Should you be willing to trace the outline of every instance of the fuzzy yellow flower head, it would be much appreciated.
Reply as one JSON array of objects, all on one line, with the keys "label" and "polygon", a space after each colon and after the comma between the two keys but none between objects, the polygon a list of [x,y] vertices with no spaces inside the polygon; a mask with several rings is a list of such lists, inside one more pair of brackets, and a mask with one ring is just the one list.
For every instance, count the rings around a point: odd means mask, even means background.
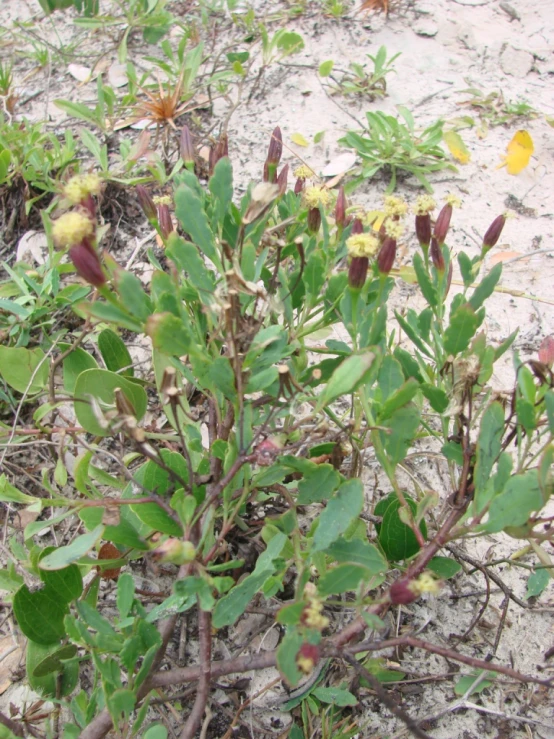
[{"label": "fuzzy yellow flower head", "polygon": [[94,232],[94,225],[90,218],[82,213],[74,211],[66,213],[54,222],[53,227],[53,237],[56,244],[61,247],[69,247],[80,243],[86,237],[92,236]]},{"label": "fuzzy yellow flower head", "polygon": [[64,195],[74,205],[81,203],[88,195],[98,195],[100,191],[101,181],[99,177],[95,174],[77,175],[71,178],[66,184],[64,188]]},{"label": "fuzzy yellow flower head", "polygon": [[450,205],[454,208],[455,207],[461,207],[462,202],[460,198],[457,196],[453,194],[447,194],[445,198],[446,203]]},{"label": "fuzzy yellow flower head", "polygon": [[434,199],[429,195],[422,195],[417,198],[415,206],[413,207],[413,211],[415,215],[420,216],[427,215],[436,208],[436,203]]},{"label": "fuzzy yellow flower head", "polygon": [[363,234],[356,234],[349,237],[346,242],[348,253],[351,257],[373,257],[377,252],[379,248],[379,243],[377,238],[369,234],[361,233]]},{"label": "fuzzy yellow flower head", "polygon": [[400,216],[405,215],[408,211],[408,204],[401,198],[397,196],[389,195],[384,197],[384,209],[387,216]]},{"label": "fuzzy yellow flower head", "polygon": [[385,231],[386,235],[393,239],[397,241],[403,236],[405,228],[401,222],[388,219],[385,224]]},{"label": "fuzzy yellow flower head", "polygon": [[155,205],[172,205],[172,200],[170,196],[166,195],[164,196],[154,196],[152,199]]},{"label": "fuzzy yellow flower head", "polygon": [[424,593],[430,593],[434,595],[438,594],[440,591],[440,584],[429,572],[425,572],[420,575],[418,579],[412,582],[408,587],[414,594],[418,596]]},{"label": "fuzzy yellow flower head", "polygon": [[304,202],[308,208],[318,208],[321,204],[324,208],[328,206],[331,200],[331,195],[329,191],[322,187],[314,186],[306,189],[303,194]]},{"label": "fuzzy yellow flower head", "polygon": [[312,170],[306,165],[301,165],[293,171],[294,176],[301,179],[307,179],[312,178],[314,174]]}]

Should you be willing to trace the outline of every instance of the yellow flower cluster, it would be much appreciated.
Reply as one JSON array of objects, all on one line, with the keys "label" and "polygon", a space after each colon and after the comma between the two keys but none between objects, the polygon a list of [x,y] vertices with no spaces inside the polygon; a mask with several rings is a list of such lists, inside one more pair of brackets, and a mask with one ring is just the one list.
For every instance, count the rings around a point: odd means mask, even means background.
[{"label": "yellow flower cluster", "polygon": [[393,239],[397,241],[403,236],[405,230],[405,226],[402,222],[388,219],[385,224],[385,229],[386,235]]},{"label": "yellow flower cluster", "polygon": [[331,198],[331,193],[325,187],[314,186],[306,189],[303,194],[304,202],[308,208],[317,208],[321,205],[325,208],[330,204]]},{"label": "yellow flower cluster", "polygon": [[101,181],[97,174],[91,173],[90,174],[78,175],[71,178],[66,184],[64,188],[64,195],[74,205],[81,203],[88,195],[98,195],[100,191]]},{"label": "yellow flower cluster", "polygon": [[462,203],[461,199],[457,196],[453,194],[448,194],[445,198],[446,203],[450,205],[454,208],[455,207],[460,207]]},{"label": "yellow flower cluster", "polygon": [[315,666],[315,662],[313,658],[299,654],[296,659],[296,663],[298,667],[304,674],[309,675],[313,670]]},{"label": "yellow flower cluster", "polygon": [[301,165],[293,171],[294,176],[300,179],[307,179],[312,178],[314,174],[312,170],[306,165]]},{"label": "yellow flower cluster", "polygon": [[388,195],[384,197],[384,210],[386,215],[390,217],[393,216],[401,216],[405,215],[408,211],[408,204],[401,198],[397,196],[392,195]]},{"label": "yellow flower cluster", "polygon": [[313,583],[308,583],[305,589],[304,593],[308,600],[308,604],[304,610],[302,619],[304,624],[309,627],[322,631],[329,625],[329,619],[322,614],[323,608],[323,604],[317,595]]},{"label": "yellow flower cluster", "polygon": [[419,596],[424,593],[438,594],[440,591],[440,584],[429,572],[425,572],[420,575],[418,579],[410,583],[409,588],[415,595]]},{"label": "yellow flower cluster", "polygon": [[429,195],[422,195],[417,198],[413,211],[415,215],[420,216],[426,215],[436,208],[436,201]]},{"label": "yellow flower cluster", "polygon": [[356,234],[349,237],[346,242],[348,253],[351,257],[373,257],[377,252],[379,248],[379,243],[377,238],[369,234],[364,233],[360,234]]},{"label": "yellow flower cluster", "polygon": [[56,244],[61,247],[69,247],[80,243],[86,237],[92,236],[94,232],[94,225],[90,218],[80,212],[72,211],[64,214],[53,223],[53,237]]},{"label": "yellow flower cluster", "polygon": [[172,200],[170,196],[166,195],[164,196],[154,196],[152,199],[155,205],[172,205]]}]

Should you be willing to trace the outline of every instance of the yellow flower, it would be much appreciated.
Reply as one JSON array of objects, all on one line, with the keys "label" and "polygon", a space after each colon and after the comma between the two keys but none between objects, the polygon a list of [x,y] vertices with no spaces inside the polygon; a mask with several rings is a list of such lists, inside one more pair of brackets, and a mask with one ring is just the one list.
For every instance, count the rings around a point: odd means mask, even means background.
[{"label": "yellow flower", "polygon": [[100,191],[101,181],[97,174],[91,173],[92,174],[78,175],[71,178],[66,184],[64,188],[64,195],[74,205],[81,203],[88,195],[98,195]]},{"label": "yellow flower", "polygon": [[152,198],[153,202],[157,205],[172,205],[172,200],[170,196],[166,195],[164,196],[155,196]]},{"label": "yellow flower", "polygon": [[375,255],[379,248],[379,243],[377,238],[369,234],[362,233],[364,234],[356,234],[349,237],[346,242],[348,253],[351,257],[371,257]]},{"label": "yellow flower", "polygon": [[429,572],[425,572],[420,575],[418,579],[414,581],[408,586],[411,591],[418,596],[424,593],[438,594],[440,591],[440,584]]},{"label": "yellow flower", "polygon": [[315,666],[315,661],[310,657],[306,657],[302,655],[299,655],[296,660],[296,663],[298,667],[303,673],[307,675],[311,673]]},{"label": "yellow flower", "polygon": [[308,179],[314,176],[313,171],[306,165],[301,165],[293,171],[294,176],[301,179]]},{"label": "yellow flower", "polygon": [[69,247],[80,243],[86,237],[93,235],[94,231],[94,225],[90,218],[79,212],[73,211],[64,214],[53,223],[53,237],[56,244],[61,247]]},{"label": "yellow flower", "polygon": [[318,208],[321,204],[324,208],[328,206],[331,200],[331,195],[329,191],[322,187],[314,186],[306,189],[303,194],[305,204],[309,208]]},{"label": "yellow flower", "polygon": [[408,206],[406,202],[401,198],[397,196],[389,195],[384,197],[384,206],[385,212],[387,216],[400,216],[405,215],[408,211]]},{"label": "yellow flower", "polygon": [[461,199],[457,196],[453,194],[448,194],[445,198],[446,203],[450,205],[454,208],[455,207],[460,207],[461,205]]},{"label": "yellow flower", "polygon": [[405,228],[401,222],[388,219],[385,224],[385,231],[388,236],[393,239],[397,241],[403,236]]},{"label": "yellow flower", "polygon": [[414,214],[420,216],[426,215],[430,212],[436,208],[436,203],[434,199],[429,195],[421,195],[416,201],[416,203],[413,209]]}]

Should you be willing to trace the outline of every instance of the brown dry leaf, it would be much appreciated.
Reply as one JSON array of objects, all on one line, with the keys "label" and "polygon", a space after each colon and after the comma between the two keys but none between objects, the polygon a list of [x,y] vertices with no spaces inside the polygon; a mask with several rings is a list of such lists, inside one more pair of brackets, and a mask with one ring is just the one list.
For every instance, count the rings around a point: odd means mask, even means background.
[{"label": "brown dry leaf", "polygon": [[360,9],[360,12],[382,11],[388,15],[389,11],[389,0],[364,0]]},{"label": "brown dry leaf", "polygon": [[502,251],[504,252],[499,252],[493,255],[489,258],[489,265],[493,266],[498,263],[507,261],[514,258],[523,256],[520,252],[512,251]]},{"label": "brown dry leaf", "polygon": [[[114,544],[108,542],[103,544],[98,553],[98,559],[100,560],[121,559],[121,553]],[[101,578],[106,579],[112,579],[117,580],[121,571],[121,567],[115,567],[112,569],[103,569],[97,568]]]}]

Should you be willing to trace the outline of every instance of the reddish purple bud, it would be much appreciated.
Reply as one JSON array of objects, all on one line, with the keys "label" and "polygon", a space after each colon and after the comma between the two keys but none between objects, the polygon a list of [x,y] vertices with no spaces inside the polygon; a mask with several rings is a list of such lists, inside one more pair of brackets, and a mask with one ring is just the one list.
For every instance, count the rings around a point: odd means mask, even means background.
[{"label": "reddish purple bud", "polygon": [[226,134],[222,134],[219,140],[215,145],[211,147],[209,157],[209,174],[211,176],[218,161],[223,158],[228,156],[228,138]]},{"label": "reddish purple bud", "polygon": [[308,208],[307,221],[308,230],[312,233],[318,233],[321,225],[321,213],[319,207],[315,208]]},{"label": "reddish purple bud", "polygon": [[351,235],[363,234],[364,230],[363,224],[360,218],[355,218],[353,222],[351,233]]},{"label": "reddish purple bud", "polygon": [[346,216],[347,202],[343,186],[340,186],[338,194],[335,209],[335,220],[337,227],[344,228],[346,224]]},{"label": "reddish purple bud", "polygon": [[285,194],[287,188],[288,178],[289,166],[287,163],[282,169],[277,178],[277,184],[279,187],[279,194],[281,195]]},{"label": "reddish purple bud", "polygon": [[538,357],[539,361],[548,367],[552,368],[554,361],[554,335],[549,335],[544,338],[539,348]]},{"label": "reddish purple bud", "polygon": [[303,191],[306,180],[305,178],[302,178],[298,177],[295,184],[294,191],[295,195],[298,195]]},{"label": "reddish purple bud", "polygon": [[69,256],[78,274],[87,282],[96,287],[102,287],[106,282],[106,277],[103,270],[98,256],[94,248],[88,242],[84,241],[69,248]]},{"label": "reddish purple bud", "polygon": [[500,215],[495,218],[487,230],[483,239],[483,249],[484,253],[497,244],[505,224],[506,220],[505,215]]},{"label": "reddish purple bud", "polygon": [[80,205],[86,212],[89,217],[94,221],[96,220],[96,205],[92,194],[88,193],[85,197],[81,202]]},{"label": "reddish purple bud", "polygon": [[405,605],[414,602],[417,598],[417,596],[410,587],[410,580],[406,578],[401,578],[393,583],[389,591],[391,603]]},{"label": "reddish purple bud", "polygon": [[416,234],[419,242],[422,247],[428,247],[431,240],[431,219],[428,213],[424,215],[416,215],[415,220],[415,224]]},{"label": "reddish purple bud", "polygon": [[277,456],[282,452],[283,445],[280,439],[273,437],[269,437],[260,442],[255,449],[256,455],[256,461],[259,466],[268,466],[272,464]]},{"label": "reddish purple bud", "polygon": [[377,259],[377,263],[378,269],[381,274],[389,274],[392,268],[396,256],[397,246],[396,240],[389,237],[386,237],[381,247]]},{"label": "reddish purple bud", "polygon": [[435,267],[439,272],[443,272],[445,268],[445,263],[443,255],[437,238],[433,236],[431,240],[431,244],[430,251],[431,259]]},{"label": "reddish purple bud", "polygon": [[352,257],[349,265],[348,280],[349,285],[352,289],[359,290],[364,286],[367,276],[369,264],[369,261],[368,257]]},{"label": "reddish purple bud", "polygon": [[445,242],[449,227],[453,209],[451,204],[447,203],[442,208],[437,218],[434,229],[434,235],[440,246]]},{"label": "reddish purple bud", "polygon": [[160,234],[163,239],[167,239],[170,233],[174,232],[174,227],[168,205],[166,204],[162,204],[158,206],[157,214]]},{"label": "reddish purple bud", "polygon": [[155,221],[157,217],[156,207],[151,196],[145,187],[141,185],[136,185],[136,192],[140,205],[144,212],[147,218],[150,222]]},{"label": "reddish purple bud", "polygon": [[281,159],[283,147],[281,129],[277,126],[273,131],[268,149],[267,162],[270,164],[278,165]]},{"label": "reddish purple bud", "polygon": [[181,132],[180,145],[180,155],[186,166],[187,165],[194,165],[195,153],[194,145],[191,133],[187,125],[184,125]]}]

